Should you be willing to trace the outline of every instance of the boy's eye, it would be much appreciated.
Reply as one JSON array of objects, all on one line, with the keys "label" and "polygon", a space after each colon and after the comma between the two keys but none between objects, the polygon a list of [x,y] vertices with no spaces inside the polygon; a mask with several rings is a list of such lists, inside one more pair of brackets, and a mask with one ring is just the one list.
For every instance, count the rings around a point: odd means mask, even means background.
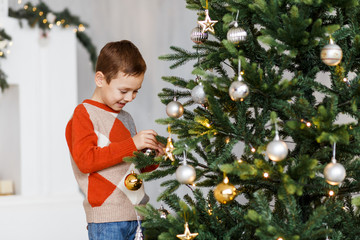
[{"label": "boy's eye", "polygon": [[128,92],[124,90],[120,90],[120,92],[125,94],[126,93]]}]

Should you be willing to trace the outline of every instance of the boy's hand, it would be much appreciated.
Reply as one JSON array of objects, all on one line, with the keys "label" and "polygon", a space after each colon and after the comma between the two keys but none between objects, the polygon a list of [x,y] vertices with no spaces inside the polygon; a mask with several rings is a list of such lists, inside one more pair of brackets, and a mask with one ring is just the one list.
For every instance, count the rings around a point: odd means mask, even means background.
[{"label": "boy's hand", "polygon": [[162,143],[158,142],[158,148],[156,152],[157,152],[156,156],[163,156],[165,154],[164,149],[165,147]]},{"label": "boy's hand", "polygon": [[160,143],[156,140],[156,136],[158,134],[153,130],[145,130],[138,132],[133,138],[133,140],[137,149],[137,150],[141,150],[147,148],[153,149],[160,152],[163,152],[163,148],[162,150]]}]

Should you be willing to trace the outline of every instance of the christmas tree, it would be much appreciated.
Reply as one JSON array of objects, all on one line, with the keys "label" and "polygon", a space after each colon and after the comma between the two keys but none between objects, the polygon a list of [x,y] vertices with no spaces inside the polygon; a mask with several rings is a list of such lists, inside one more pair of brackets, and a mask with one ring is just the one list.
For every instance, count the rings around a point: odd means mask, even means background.
[{"label": "christmas tree", "polygon": [[[355,196],[360,190],[360,127],[359,123],[360,87],[360,6],[358,0],[208,0],[187,0],[187,8],[199,14],[191,35],[194,45],[191,51],[172,46],[171,53],[159,58],[173,62],[172,68],[180,67],[191,60],[195,61],[192,79],[185,79],[180,76],[162,77],[174,87],[163,89],[159,96],[169,117],[157,121],[169,129],[169,136],[159,138],[166,146],[166,157],[140,153],[127,161],[133,161],[139,169],[152,164],[159,164],[158,170],[139,176],[147,181],[168,177],[161,185],[167,189],[158,197],[171,212],[148,205],[136,208],[146,217],[144,223],[146,239],[207,239],[257,239],[268,240],[333,239],[360,239],[360,224],[359,199]],[[177,195],[177,189],[187,187],[192,191],[184,196]]]}]

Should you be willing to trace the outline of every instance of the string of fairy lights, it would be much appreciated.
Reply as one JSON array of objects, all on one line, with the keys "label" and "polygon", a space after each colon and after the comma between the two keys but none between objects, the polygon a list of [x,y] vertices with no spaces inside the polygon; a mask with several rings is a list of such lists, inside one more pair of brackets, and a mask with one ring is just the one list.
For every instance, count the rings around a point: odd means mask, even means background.
[{"label": "string of fairy lights", "polygon": [[[40,38],[47,39],[49,32],[55,27],[60,27],[66,29],[71,29],[75,33],[78,40],[88,53],[93,70],[96,64],[97,54],[96,48],[89,37],[85,32],[88,25],[81,20],[78,16],[72,15],[68,9],[58,12],[52,11],[44,2],[40,1],[38,4],[34,5],[30,2],[23,4],[22,0],[17,0],[17,5],[24,5],[17,10],[9,8],[9,17],[18,19],[21,27],[23,24],[22,20],[26,20],[28,24],[31,28],[38,26],[42,31]],[[5,28],[0,30],[0,57],[4,58],[11,53],[10,48],[13,44],[12,37],[6,33]],[[0,88],[3,92],[8,86],[6,74],[0,69]]]}]

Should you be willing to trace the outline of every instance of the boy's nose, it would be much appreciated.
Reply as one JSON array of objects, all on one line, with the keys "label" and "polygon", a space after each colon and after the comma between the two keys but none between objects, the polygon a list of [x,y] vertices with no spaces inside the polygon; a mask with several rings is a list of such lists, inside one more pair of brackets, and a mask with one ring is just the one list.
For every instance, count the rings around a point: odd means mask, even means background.
[{"label": "boy's nose", "polygon": [[131,93],[128,93],[126,94],[124,99],[126,100],[124,101],[131,102],[133,99],[133,97]]}]

